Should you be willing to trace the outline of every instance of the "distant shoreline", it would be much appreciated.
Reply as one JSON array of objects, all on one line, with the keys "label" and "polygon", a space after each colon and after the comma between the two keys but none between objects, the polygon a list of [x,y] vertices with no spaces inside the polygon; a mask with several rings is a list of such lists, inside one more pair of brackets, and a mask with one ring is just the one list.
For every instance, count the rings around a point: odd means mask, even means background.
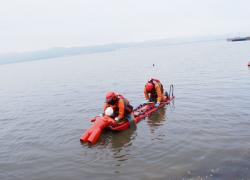
[{"label": "distant shoreline", "polygon": [[34,51],[22,52],[16,53],[0,54],[0,65],[17,63],[34,61],[38,60],[56,58],[68,56],[72,56],[90,54],[110,52],[122,49],[129,48],[134,48],[157,47],[182,44],[195,43],[199,43],[211,41],[216,41],[225,40],[225,38],[219,37],[207,37],[203,38],[192,38],[170,39],[156,40],[139,42],[123,43],[118,43],[102,45],[93,46],[79,47],[60,47]]}]

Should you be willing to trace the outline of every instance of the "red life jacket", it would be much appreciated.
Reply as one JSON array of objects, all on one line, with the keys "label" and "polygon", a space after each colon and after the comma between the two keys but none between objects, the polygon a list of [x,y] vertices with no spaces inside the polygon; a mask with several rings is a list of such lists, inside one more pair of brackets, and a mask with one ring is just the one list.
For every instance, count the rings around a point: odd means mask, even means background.
[{"label": "red life jacket", "polygon": [[157,85],[160,86],[162,94],[164,90],[163,87],[163,86],[160,81],[160,80],[152,78],[148,81],[148,82],[153,84],[154,86],[154,90],[152,94],[156,94],[155,86]]},{"label": "red life jacket", "polygon": [[122,99],[124,104],[125,113],[131,113],[133,110],[133,106],[131,105],[130,104],[128,100],[128,99],[125,98],[121,95],[119,94],[117,95],[118,99]]},{"label": "red life jacket", "polygon": [[118,113],[118,103],[120,99],[123,101],[124,105],[125,114],[131,113],[133,111],[133,107],[134,106],[130,105],[129,101],[120,94],[116,93],[115,94],[118,100],[117,101],[116,105],[115,106],[116,108],[114,110],[114,114],[117,115]]}]

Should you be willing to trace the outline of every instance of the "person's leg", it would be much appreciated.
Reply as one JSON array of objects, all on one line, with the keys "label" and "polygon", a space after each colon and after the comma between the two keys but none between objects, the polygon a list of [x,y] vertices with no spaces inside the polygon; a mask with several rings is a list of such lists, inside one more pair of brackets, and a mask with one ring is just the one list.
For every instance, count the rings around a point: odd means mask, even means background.
[{"label": "person's leg", "polygon": [[126,115],[126,119],[128,120],[130,128],[132,129],[136,129],[137,127],[137,126],[134,120],[134,115],[133,117],[132,113]]}]

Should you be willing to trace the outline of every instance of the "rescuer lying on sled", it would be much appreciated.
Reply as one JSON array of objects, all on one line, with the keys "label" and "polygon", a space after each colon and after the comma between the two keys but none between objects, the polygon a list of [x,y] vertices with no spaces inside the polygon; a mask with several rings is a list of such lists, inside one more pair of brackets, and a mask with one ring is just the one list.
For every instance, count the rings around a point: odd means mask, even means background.
[{"label": "rescuer lying on sled", "polygon": [[149,102],[156,102],[155,107],[157,107],[159,106],[161,102],[165,101],[168,96],[167,92],[166,91],[164,96],[164,91],[163,86],[159,80],[151,78],[146,84],[144,90],[144,95],[148,103]]},{"label": "rescuer lying on sled", "polygon": [[104,113],[108,107],[111,107],[113,110],[111,117],[114,118],[117,123],[121,122],[125,120],[128,120],[131,128],[132,127],[135,128],[136,126],[136,124],[134,122],[134,118],[132,114],[133,108],[133,106],[131,106],[128,100],[121,95],[115,92],[108,92],[106,95],[106,101],[104,105]]}]

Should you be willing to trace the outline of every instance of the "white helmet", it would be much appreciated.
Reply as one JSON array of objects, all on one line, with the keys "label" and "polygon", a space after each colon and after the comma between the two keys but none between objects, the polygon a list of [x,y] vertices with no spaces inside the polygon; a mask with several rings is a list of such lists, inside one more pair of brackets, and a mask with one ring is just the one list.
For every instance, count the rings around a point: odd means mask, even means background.
[{"label": "white helmet", "polygon": [[105,115],[110,116],[114,115],[113,114],[113,108],[112,107],[108,107],[107,109],[106,107],[105,114]]}]

